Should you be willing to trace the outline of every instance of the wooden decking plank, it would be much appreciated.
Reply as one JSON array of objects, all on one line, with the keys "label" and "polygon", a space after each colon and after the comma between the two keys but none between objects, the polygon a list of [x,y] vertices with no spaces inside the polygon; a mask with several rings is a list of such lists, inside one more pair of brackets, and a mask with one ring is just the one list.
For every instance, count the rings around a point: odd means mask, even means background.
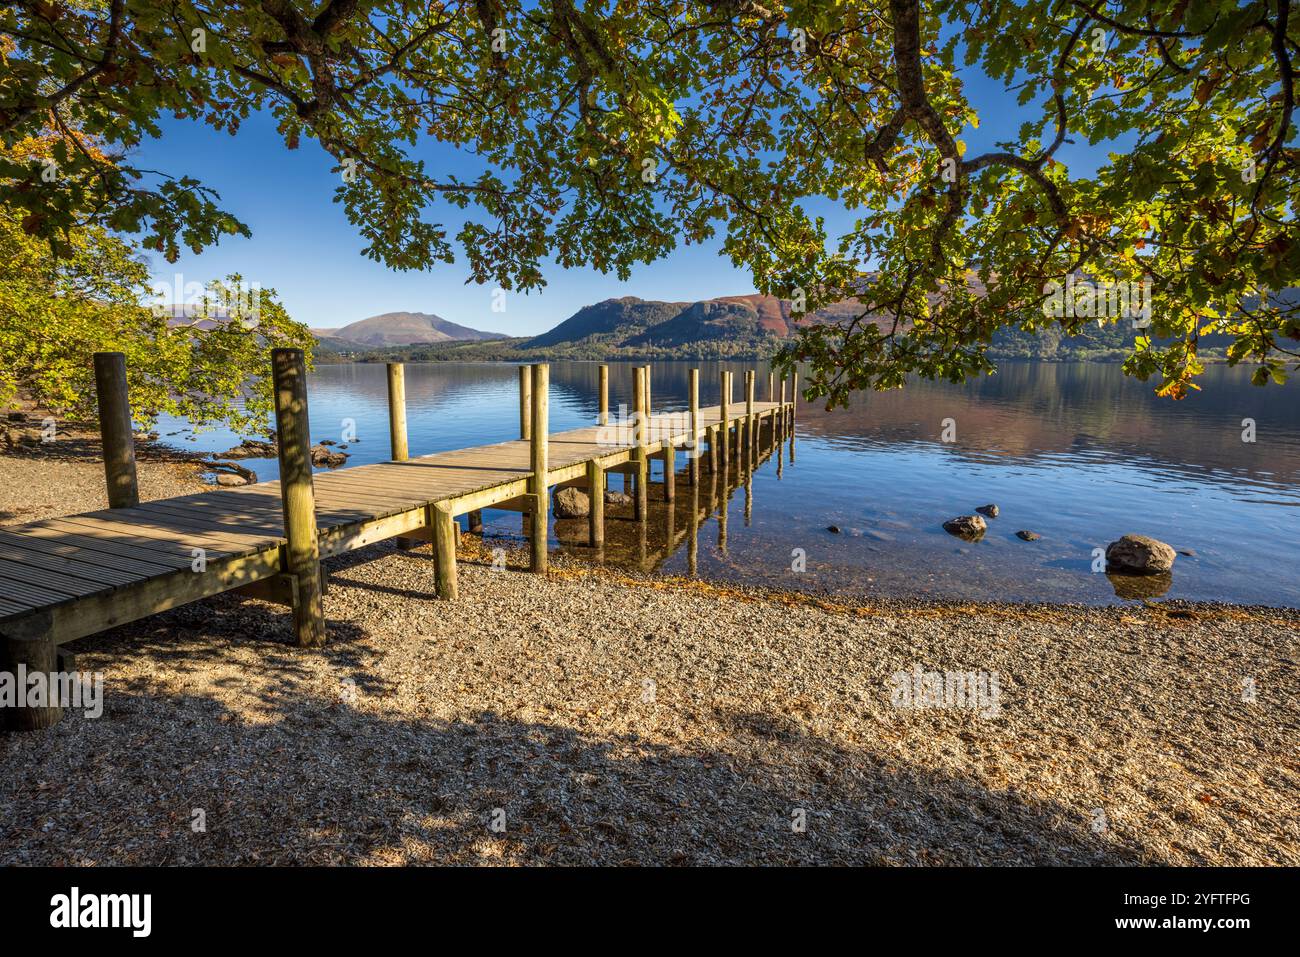
[{"label": "wooden decking plank", "polygon": [[0,532],[0,539],[15,539],[14,544],[97,564],[111,562],[125,570],[131,570],[134,566],[147,565],[149,569],[172,570],[189,565],[192,560],[187,554],[183,559],[174,551],[166,554],[140,547],[128,539],[114,540],[84,536],[67,528],[36,528],[29,526],[16,526],[22,530],[21,536],[8,529]]},{"label": "wooden decking plank", "polygon": [[6,584],[4,580],[21,582],[26,585],[71,597],[75,597],[111,589],[112,584],[104,582],[94,582],[5,558],[0,556],[0,592],[4,591]]},{"label": "wooden decking plank", "polygon": [[[100,581],[112,584],[125,584],[143,580],[149,576],[122,570],[45,552],[12,546],[8,540],[0,540],[0,557],[61,573],[88,581]],[[154,566],[157,572],[170,571],[162,566]]]},{"label": "wooden decking plank", "polygon": [[334,503],[344,500],[351,501],[368,509],[377,517],[418,506],[428,500],[427,496],[394,494],[358,484],[350,486],[331,484],[319,486],[316,491],[316,496],[319,500]]},{"label": "wooden decking plank", "polygon": [[131,523],[114,522],[88,516],[76,515],[58,521],[58,526],[51,522],[51,527],[61,527],[70,532],[106,540],[134,539],[144,548],[157,552],[179,556],[190,554],[192,548],[202,546],[211,554],[230,555],[241,553],[243,546],[236,547],[224,542],[211,541],[207,536],[191,531],[182,536],[176,529],[167,530]]},{"label": "wooden decking plank", "polygon": [[4,598],[0,598],[0,619],[16,616],[20,614],[24,614],[33,610],[33,606],[27,606]]},{"label": "wooden decking plank", "polygon": [[511,481],[527,475],[502,470],[480,471],[453,471],[441,467],[420,473],[378,478],[370,477],[338,487],[341,494],[353,489],[363,494],[391,497],[394,492],[418,504],[434,500],[444,494],[476,489],[485,484],[499,484],[504,481]]},{"label": "wooden decking plank", "polygon": [[27,605],[32,608],[39,608],[60,603],[74,596],[52,591],[46,588],[29,584],[20,580],[3,577],[4,568],[0,566],[0,598]]},{"label": "wooden decking plank", "polygon": [[242,515],[213,510],[206,510],[195,507],[171,507],[164,501],[160,502],[143,503],[139,508],[143,511],[158,515],[163,519],[188,526],[225,533],[227,530],[238,533],[243,529],[254,530],[274,538],[282,538],[282,522],[270,519],[267,515],[247,512]]},{"label": "wooden decking plank", "polygon": [[417,480],[400,478],[372,479],[341,485],[326,487],[328,491],[343,495],[353,494],[366,496],[368,501],[390,506],[398,501],[415,507],[447,496],[475,490],[481,487],[515,480],[523,476],[510,472],[450,472],[440,469],[427,472]]},{"label": "wooden decking plank", "polygon": [[194,534],[200,534],[223,547],[252,548],[275,544],[275,540],[280,537],[256,532],[247,533],[216,528],[212,522],[200,515],[189,516],[175,516],[141,506],[130,508],[120,508],[77,516],[81,519],[89,519],[95,522],[108,522],[155,531],[168,535],[184,536],[187,542]]},{"label": "wooden decking plank", "polygon": [[[258,495],[239,494],[232,490],[199,494],[186,497],[186,506],[209,511],[230,517],[235,517],[244,512],[267,518],[274,516],[277,523],[282,521],[282,505],[277,487],[273,495]],[[363,509],[351,508],[332,510],[320,507],[318,502],[317,512],[318,524],[351,523],[371,513]],[[157,500],[149,504],[168,507],[179,499]],[[213,499],[210,504],[202,499]]]}]

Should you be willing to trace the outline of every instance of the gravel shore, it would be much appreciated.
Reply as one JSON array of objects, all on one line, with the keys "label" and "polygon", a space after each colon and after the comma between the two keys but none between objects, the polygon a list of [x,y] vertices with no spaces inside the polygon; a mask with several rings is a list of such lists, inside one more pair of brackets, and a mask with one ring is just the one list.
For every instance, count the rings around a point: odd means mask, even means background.
[{"label": "gravel shore", "polygon": [[[40,442],[40,413],[31,413],[25,423],[0,423],[0,525],[33,522],[46,518],[108,508],[102,453],[98,435],[76,424],[62,424],[55,441]],[[143,501],[179,496],[213,487],[202,481],[200,468],[190,460],[194,455],[147,442],[136,443],[138,490]]]},{"label": "gravel shore", "polygon": [[[502,571],[469,535],[462,537],[460,600],[437,602],[428,547],[404,553],[385,542],[330,562],[329,645],[319,652],[293,649],[285,610],[224,595],[77,642],[79,670],[104,673],[104,713],[94,720],[74,711],[50,731],[0,736],[0,864],[816,864],[1300,864],[1300,714],[1296,611],[1166,603],[1122,608],[840,602],[691,581],[645,578],[559,556],[546,577],[522,573],[523,551],[512,551]],[[68,512],[101,506],[65,462],[35,476],[20,458],[2,456],[0,512],[27,521],[49,507]],[[901,707],[899,682],[919,672],[979,673],[996,706]],[[144,462],[140,478],[147,491],[169,494],[169,479]]]}]

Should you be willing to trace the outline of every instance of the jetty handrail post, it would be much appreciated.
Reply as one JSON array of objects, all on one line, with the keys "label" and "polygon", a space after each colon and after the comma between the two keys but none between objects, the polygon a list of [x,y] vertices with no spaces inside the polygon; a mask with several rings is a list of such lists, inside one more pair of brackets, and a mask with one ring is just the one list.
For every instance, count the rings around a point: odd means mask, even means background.
[{"label": "jetty handrail post", "polygon": [[789,418],[791,431],[795,424],[798,393],[798,372],[796,368],[791,374],[792,391]]},{"label": "jetty handrail post", "polygon": [[634,433],[633,460],[635,464],[635,486],[634,513],[637,521],[643,522],[647,519],[648,505],[648,462],[645,448],[647,428],[646,399],[646,376],[644,368],[635,368],[634,373],[634,409],[633,413]]},{"label": "jetty handrail post", "polygon": [[409,460],[404,375],[404,363],[387,363],[387,374],[391,457],[393,461],[402,462]]},{"label": "jetty handrail post", "polygon": [[125,354],[117,352],[94,353],[93,361],[96,384],[100,430],[108,498],[110,508],[129,508],[139,505],[138,484],[126,370]]},{"label": "jetty handrail post", "polygon": [[608,425],[609,417],[609,365],[602,364],[599,368],[598,380],[599,384],[599,401],[598,424],[602,426]]},{"label": "jetty handrail post", "polygon": [[752,467],[756,459],[756,436],[757,426],[755,412],[755,370],[746,370],[745,377],[745,400],[746,404],[745,431],[745,453],[747,466]]},{"label": "jetty handrail post", "polygon": [[[647,420],[647,428],[649,431],[650,423],[653,412],[651,380],[651,366],[648,364],[642,367],[643,371],[644,393],[644,409]],[[647,433],[647,441],[651,441],[654,435]]]},{"label": "jetty handrail post", "polygon": [[519,366],[519,437],[526,442],[532,437],[533,419],[533,366]]},{"label": "jetty handrail post", "polygon": [[689,427],[691,436],[689,452],[688,469],[688,482],[693,487],[699,484],[700,448],[701,437],[699,419],[699,368],[692,368],[688,374]]},{"label": "jetty handrail post", "polygon": [[776,402],[775,371],[770,369],[768,376],[768,402]]},{"label": "jetty handrail post", "polygon": [[295,638],[299,647],[319,647],[325,642],[325,626],[321,595],[320,557],[315,513],[304,352],[300,349],[278,348],[272,350],[274,398],[284,532],[286,572],[297,578],[297,602],[293,608]]},{"label": "jetty handrail post", "polygon": [[533,498],[530,549],[530,570],[539,574],[547,571],[548,514],[549,508],[548,491],[549,387],[549,364],[536,364],[531,367],[530,477],[529,482]]},{"label": "jetty handrail post", "polygon": [[729,401],[731,388],[730,373],[724,370],[720,374],[720,423],[721,453],[722,469],[726,469],[730,460],[730,444]]}]

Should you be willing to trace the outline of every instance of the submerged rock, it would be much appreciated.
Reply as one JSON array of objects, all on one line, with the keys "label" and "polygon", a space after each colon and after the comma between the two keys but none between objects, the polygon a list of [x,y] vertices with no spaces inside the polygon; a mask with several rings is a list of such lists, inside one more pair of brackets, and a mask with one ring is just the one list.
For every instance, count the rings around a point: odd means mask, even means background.
[{"label": "submerged rock", "polygon": [[975,511],[991,518],[997,518],[999,514],[999,507],[995,504],[989,504],[975,508]]},{"label": "submerged rock", "polygon": [[987,525],[983,518],[978,515],[965,515],[951,519],[943,523],[943,528],[952,535],[972,541],[981,538],[987,530]]},{"label": "submerged rock", "polygon": [[332,451],[319,443],[311,448],[311,460],[313,465],[334,468],[344,465],[349,457],[348,453]]},{"label": "submerged rock", "polygon": [[1118,540],[1109,544],[1106,550],[1108,571],[1122,574],[1141,575],[1153,575],[1171,571],[1177,554],[1170,545],[1143,535],[1126,535]]},{"label": "submerged rock", "polygon": [[826,530],[831,533],[835,534],[839,534],[841,531],[840,527],[836,525],[829,525]]},{"label": "submerged rock", "polygon": [[1042,536],[1032,531],[1026,530],[1020,530],[1015,533],[1017,537],[1025,541],[1038,541]]},{"label": "submerged rock", "polygon": [[587,493],[577,488],[570,487],[561,489],[554,494],[554,510],[557,518],[562,519],[586,517],[590,512],[590,500]]},{"label": "submerged rock", "polygon": [[249,483],[243,476],[232,474],[223,473],[215,475],[215,483],[220,486],[229,487],[243,486]]},{"label": "submerged rock", "polygon": [[251,439],[245,439],[240,445],[220,454],[221,458],[229,459],[246,458],[274,458],[278,455],[276,443]]}]

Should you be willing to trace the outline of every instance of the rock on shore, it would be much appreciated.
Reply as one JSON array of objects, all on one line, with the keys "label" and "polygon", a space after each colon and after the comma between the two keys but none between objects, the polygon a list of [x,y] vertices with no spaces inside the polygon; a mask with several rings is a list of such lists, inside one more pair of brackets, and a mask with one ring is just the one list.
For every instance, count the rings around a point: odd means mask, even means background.
[{"label": "rock on shore", "polygon": [[569,487],[561,489],[554,494],[554,510],[556,517],[561,519],[580,518],[588,516],[590,512],[590,500],[588,494],[577,488]]},{"label": "rock on shore", "polygon": [[1109,571],[1127,574],[1150,575],[1171,572],[1176,556],[1175,550],[1167,544],[1147,536],[1129,534],[1122,537],[1118,540],[1109,544],[1106,550],[1106,558]]}]

